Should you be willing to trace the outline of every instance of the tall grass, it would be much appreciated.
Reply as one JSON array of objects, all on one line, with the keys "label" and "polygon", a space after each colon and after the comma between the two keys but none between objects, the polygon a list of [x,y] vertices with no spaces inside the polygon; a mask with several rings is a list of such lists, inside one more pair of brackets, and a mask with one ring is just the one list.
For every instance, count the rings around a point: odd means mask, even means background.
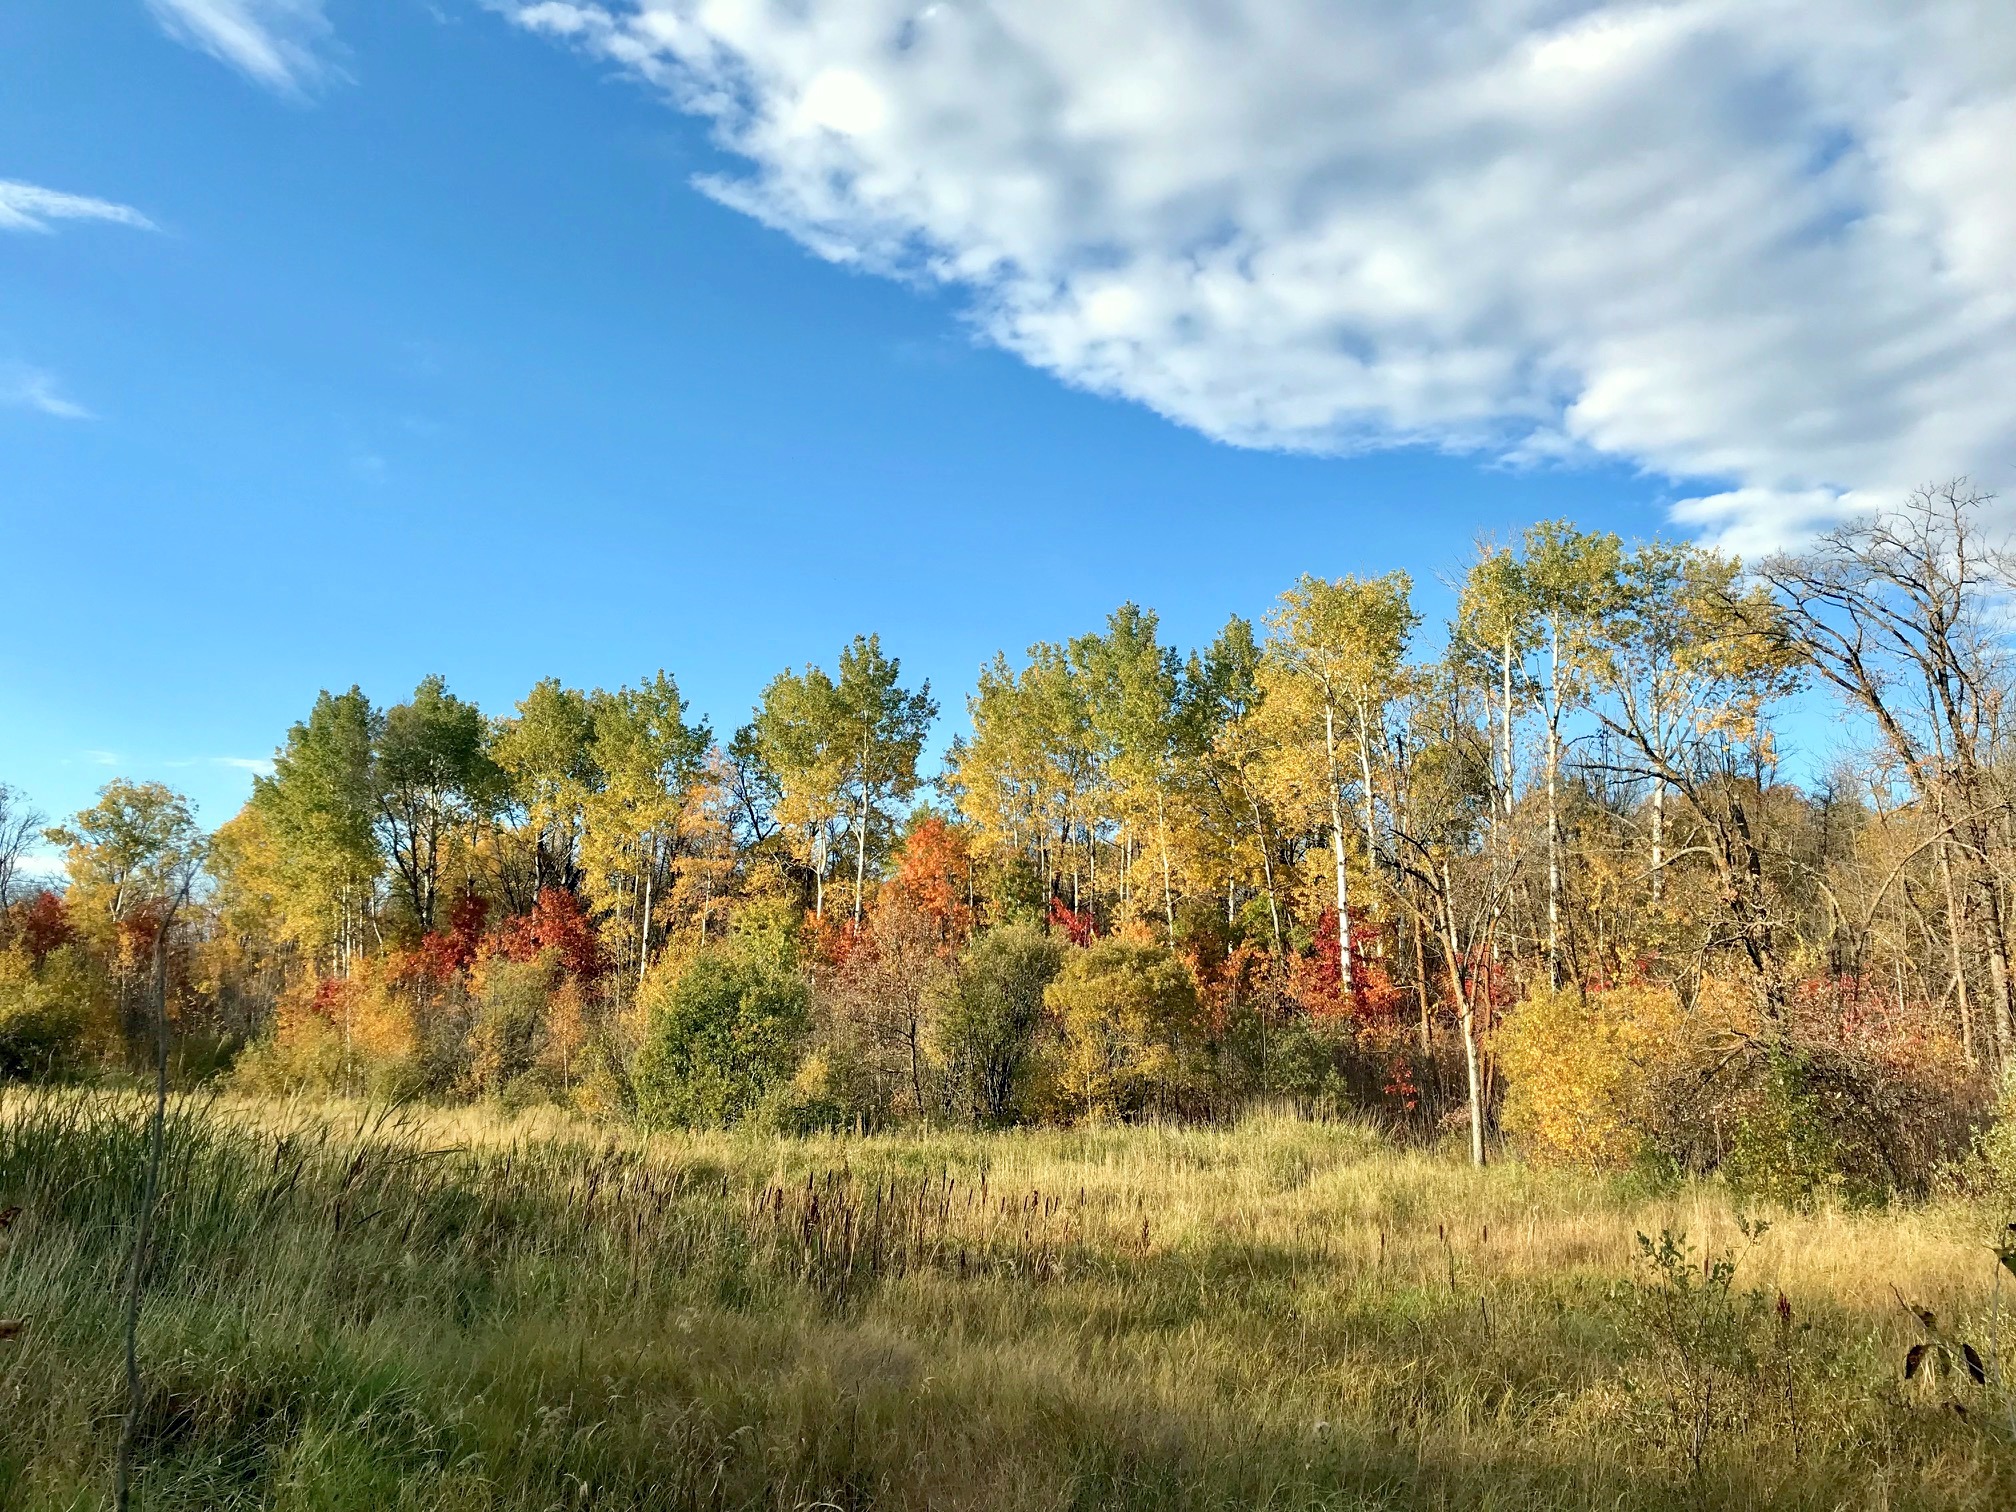
[{"label": "tall grass", "polygon": [[[719,1133],[648,1139],[563,1120],[180,1100],[174,1107],[140,1338],[145,1375],[136,1502],[146,1508],[1325,1508],[2008,1507],[2016,1493],[2008,1397],[1953,1371],[1903,1380],[1904,1353],[1924,1336],[1905,1299],[1998,1365],[2016,1363],[2016,1327],[1991,1338],[1990,1216],[1959,1205],[1892,1212],[1780,1213],[1752,1248],[1719,1188],[1638,1186],[1397,1152],[1353,1127],[1262,1119],[1231,1130],[1149,1128],[782,1141]],[[0,1315],[30,1321],[0,1352],[0,1507],[38,1509],[102,1506],[122,1401],[118,1290],[144,1161],[144,1107],[114,1095],[18,1097],[0,1116],[0,1205],[24,1209],[0,1241]],[[1635,1235],[1687,1234],[1678,1279],[1644,1263]],[[1713,1256],[1743,1250],[1733,1284],[1715,1293]]]}]

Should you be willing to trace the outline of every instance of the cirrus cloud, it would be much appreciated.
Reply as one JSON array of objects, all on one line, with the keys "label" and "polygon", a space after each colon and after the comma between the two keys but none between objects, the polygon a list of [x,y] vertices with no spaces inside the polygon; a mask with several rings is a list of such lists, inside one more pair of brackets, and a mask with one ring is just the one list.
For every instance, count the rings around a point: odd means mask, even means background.
[{"label": "cirrus cloud", "polygon": [[1358,0],[633,0],[501,0],[520,26],[560,38],[657,86],[748,167],[701,187],[834,260],[965,290],[987,338],[1075,385],[1131,400],[1230,444],[1330,453],[1421,443],[1513,459],[1618,459],[1704,495],[1675,509],[1681,520],[1755,548],[1946,473],[1970,471],[1993,486],[2016,461],[2016,198],[2006,161],[2016,133],[2016,27],[1998,0]]},{"label": "cirrus cloud", "polygon": [[28,409],[50,417],[68,420],[85,420],[95,418],[90,410],[67,396],[55,376],[43,370],[18,363],[0,363],[0,405]]},{"label": "cirrus cloud", "polygon": [[335,72],[327,56],[333,35],[322,0],[146,0],[160,25],[173,37],[233,67],[255,81],[281,94],[298,95]]},{"label": "cirrus cloud", "polygon": [[156,229],[147,217],[129,206],[87,196],[52,190],[20,181],[0,180],[0,230],[38,232],[52,231],[51,222],[59,220],[99,220],[145,229]]}]

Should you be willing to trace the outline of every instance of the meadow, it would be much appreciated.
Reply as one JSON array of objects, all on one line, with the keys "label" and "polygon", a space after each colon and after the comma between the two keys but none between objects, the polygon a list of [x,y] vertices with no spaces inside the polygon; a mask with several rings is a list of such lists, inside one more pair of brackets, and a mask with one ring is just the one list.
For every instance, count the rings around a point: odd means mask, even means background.
[{"label": "meadow", "polygon": [[[1959,1200],[1877,1210],[1739,1211],[1720,1186],[1466,1165],[1458,1153],[1398,1150],[1364,1127],[1263,1116],[1224,1128],[1136,1127],[784,1139],[729,1132],[646,1136],[549,1112],[524,1115],[206,1098],[171,1105],[166,1177],[138,1339],[143,1375],[134,1504],[145,1508],[410,1509],[716,1508],[1993,1508],[2016,1498],[2015,1396],[1999,1384],[2016,1340],[1992,1251],[1998,1215]],[[24,1323],[0,1349],[0,1505],[17,1512],[104,1506],[123,1395],[119,1300],[144,1154],[146,1109],[136,1098],[74,1091],[16,1095],[0,1122],[0,1206],[21,1209],[0,1237],[0,1316]]]}]

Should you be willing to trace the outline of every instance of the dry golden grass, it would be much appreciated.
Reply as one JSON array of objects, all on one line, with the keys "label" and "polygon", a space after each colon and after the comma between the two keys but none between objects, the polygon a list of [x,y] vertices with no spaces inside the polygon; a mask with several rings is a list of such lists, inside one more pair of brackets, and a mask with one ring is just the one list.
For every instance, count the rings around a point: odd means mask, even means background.
[{"label": "dry golden grass", "polygon": [[[1926,1307],[1998,1367],[2016,1350],[2016,1325],[1995,1334],[1994,1215],[1957,1203],[1899,1211],[1783,1213],[1750,1249],[1726,1192],[1708,1183],[1663,1187],[1394,1150],[1363,1129],[1262,1117],[1232,1129],[1144,1128],[775,1140],[723,1132],[647,1136],[559,1115],[224,1101],[181,1106],[143,1340],[150,1380],[143,1486],[155,1507],[1700,1507],[2005,1507],[2016,1494],[2009,1395],[1954,1375],[1902,1380],[1904,1352],[1924,1335],[1898,1298]],[[113,1292],[135,1180],[140,1105],[97,1095],[15,1098],[0,1121],[0,1204],[25,1208],[0,1250],[0,1313],[36,1322],[0,1361],[0,1505],[90,1507],[101,1494],[118,1383]],[[1695,1246],[1681,1285],[1655,1274],[1636,1242],[1668,1230]],[[1743,1252],[1727,1297],[1699,1283],[1702,1260]]]}]

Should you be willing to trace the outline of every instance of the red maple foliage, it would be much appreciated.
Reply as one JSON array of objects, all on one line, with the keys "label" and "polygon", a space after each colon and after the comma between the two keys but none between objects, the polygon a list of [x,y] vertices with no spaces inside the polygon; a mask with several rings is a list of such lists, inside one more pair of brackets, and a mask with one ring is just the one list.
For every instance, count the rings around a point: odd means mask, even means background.
[{"label": "red maple foliage", "polygon": [[45,889],[12,908],[14,930],[18,932],[21,943],[35,965],[39,967],[50,953],[72,942],[76,934],[68,919],[67,908],[62,896]]},{"label": "red maple foliage", "polygon": [[1262,948],[1249,942],[1242,942],[1227,950],[1222,960],[1212,962],[1200,954],[1191,954],[1189,961],[1213,1034],[1224,1034],[1230,1025],[1235,1008],[1259,998],[1277,1000],[1270,978],[1270,956]]},{"label": "red maple foliage", "polygon": [[836,911],[824,916],[809,912],[804,917],[801,932],[801,947],[810,959],[825,966],[836,968],[845,967],[860,951],[873,949],[870,932],[855,925],[851,916]]},{"label": "red maple foliage", "polygon": [[576,980],[589,981],[607,969],[596,927],[572,890],[558,885],[542,889],[531,911],[504,922],[494,935],[491,948],[512,961],[531,961],[548,949],[556,952],[564,970]]},{"label": "red maple foliage", "polygon": [[118,958],[126,968],[136,968],[148,961],[167,922],[167,905],[157,901],[150,901],[133,907],[116,920],[114,927],[118,944]]},{"label": "red maple foliage", "polygon": [[972,858],[963,832],[935,815],[917,824],[905,840],[895,872],[884,893],[919,910],[934,922],[942,945],[955,950],[969,938],[974,928]]},{"label": "red maple foliage", "polygon": [[1348,1016],[1362,1020],[1386,1020],[1399,1013],[1411,994],[1396,984],[1380,952],[1389,946],[1386,929],[1352,910],[1350,934],[1353,956],[1353,990],[1348,998],[1343,994],[1338,916],[1334,908],[1324,908],[1315,924],[1310,952],[1296,963],[1294,988],[1306,1011],[1320,1019]]},{"label": "red maple foliage", "polygon": [[1311,933],[1311,947],[1307,955],[1296,962],[1297,994],[1307,1011],[1319,1018],[1338,1016],[1345,1011],[1341,990],[1341,958],[1337,911],[1326,906],[1321,912]]},{"label": "red maple foliage", "polygon": [[319,977],[316,982],[314,993],[309,1005],[310,1011],[331,1022],[344,1020],[355,996],[355,984],[345,979],[334,977]]},{"label": "red maple foliage", "polygon": [[1073,945],[1087,946],[1097,934],[1096,921],[1090,908],[1076,912],[1057,896],[1051,896],[1049,908],[1049,923],[1052,928],[1062,931]]},{"label": "red maple foliage", "polygon": [[1388,1066],[1386,1079],[1381,1089],[1384,1094],[1398,1102],[1405,1111],[1411,1113],[1419,1108],[1420,1090],[1414,1071],[1413,1057],[1410,1052],[1402,1051],[1395,1054]]},{"label": "red maple foliage", "polygon": [[481,947],[489,906],[488,901],[471,891],[458,899],[451,911],[448,929],[429,931],[409,954],[398,975],[424,977],[438,983],[446,983],[476,959]]}]

